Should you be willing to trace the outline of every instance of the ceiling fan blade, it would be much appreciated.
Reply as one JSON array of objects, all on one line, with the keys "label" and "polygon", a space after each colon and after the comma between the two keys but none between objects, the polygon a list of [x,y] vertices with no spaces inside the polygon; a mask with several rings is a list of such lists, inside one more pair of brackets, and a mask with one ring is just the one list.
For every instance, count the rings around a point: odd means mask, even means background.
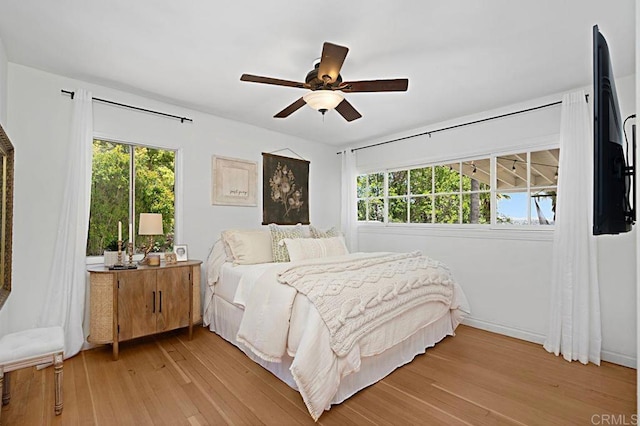
[{"label": "ceiling fan blade", "polygon": [[406,91],[408,87],[408,79],[392,79],[388,80],[381,80],[359,81],[346,82],[342,83],[338,89],[344,92],[379,92],[402,91]]},{"label": "ceiling fan blade", "polygon": [[353,121],[362,117],[362,115],[344,98],[338,105],[335,109],[339,114],[343,116],[343,118],[349,122]]},{"label": "ceiling fan blade", "polygon": [[298,82],[286,80],[272,78],[268,77],[258,76],[247,74],[243,74],[239,80],[244,81],[282,86],[294,87],[299,88],[307,88],[305,83]]},{"label": "ceiling fan blade", "polygon": [[338,78],[341,69],[349,49],[345,47],[326,42],[324,42],[321,60],[318,70],[318,78],[326,83],[334,83]]},{"label": "ceiling fan blade", "polygon": [[305,105],[306,103],[302,97],[297,100],[275,115],[274,118],[285,118]]}]

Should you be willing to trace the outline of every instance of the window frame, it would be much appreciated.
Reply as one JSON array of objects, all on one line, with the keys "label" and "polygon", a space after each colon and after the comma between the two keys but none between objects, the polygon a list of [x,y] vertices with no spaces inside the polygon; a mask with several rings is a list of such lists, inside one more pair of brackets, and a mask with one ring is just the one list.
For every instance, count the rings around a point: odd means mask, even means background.
[{"label": "window frame", "polygon": [[[178,207],[182,204],[183,196],[183,185],[182,148],[171,147],[158,144],[155,145],[146,143],[136,142],[131,142],[99,133],[94,133],[92,137],[92,141],[99,140],[111,143],[125,145],[134,148],[129,150],[130,159],[129,166],[130,185],[129,188],[129,216],[132,217],[135,206],[135,162],[130,160],[135,157],[135,148],[140,147],[174,152],[174,241],[181,241],[182,219],[182,209]],[[86,265],[104,263],[104,256],[93,256],[85,255]],[[143,256],[140,252],[133,255],[135,260],[141,260]],[[134,224],[134,234],[137,227]],[[134,235],[134,245],[136,240]]]}]

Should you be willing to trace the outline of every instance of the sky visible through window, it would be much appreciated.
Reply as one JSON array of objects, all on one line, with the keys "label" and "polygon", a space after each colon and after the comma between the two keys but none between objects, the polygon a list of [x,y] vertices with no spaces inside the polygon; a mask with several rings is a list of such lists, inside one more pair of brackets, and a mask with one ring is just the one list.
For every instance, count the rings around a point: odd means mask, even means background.
[{"label": "sky visible through window", "polygon": [[[508,199],[506,198],[498,199],[497,215],[499,216],[511,218],[512,223],[520,224],[527,222],[527,194],[523,192],[521,193],[510,193]],[[552,210],[552,202],[550,198],[543,197],[538,199],[538,203],[545,218],[550,222],[554,222],[554,214]],[[531,213],[532,219],[535,223],[537,220],[537,213],[535,209],[535,205],[532,202]]]}]

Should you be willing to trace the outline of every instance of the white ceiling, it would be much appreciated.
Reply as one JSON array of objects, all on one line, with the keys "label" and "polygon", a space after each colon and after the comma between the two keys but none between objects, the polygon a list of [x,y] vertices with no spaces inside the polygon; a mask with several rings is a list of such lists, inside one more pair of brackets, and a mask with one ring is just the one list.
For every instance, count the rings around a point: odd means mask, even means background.
[{"label": "white ceiling", "polygon": [[[9,61],[54,73],[123,90],[314,141],[337,145],[373,140],[398,132],[591,84],[591,49],[592,25],[597,24],[609,42],[616,77],[635,73],[635,5],[633,0],[538,0],[378,1],[364,0],[315,2],[299,0],[250,1],[84,0],[0,0],[0,33]],[[302,89],[239,82],[242,72],[302,82],[321,52],[324,40],[351,48],[341,72],[345,80],[365,80],[381,78],[409,78],[409,91],[402,93],[352,93],[345,96],[364,117],[348,124],[333,110],[324,117],[307,106],[283,120],[272,116],[306,92]]]}]

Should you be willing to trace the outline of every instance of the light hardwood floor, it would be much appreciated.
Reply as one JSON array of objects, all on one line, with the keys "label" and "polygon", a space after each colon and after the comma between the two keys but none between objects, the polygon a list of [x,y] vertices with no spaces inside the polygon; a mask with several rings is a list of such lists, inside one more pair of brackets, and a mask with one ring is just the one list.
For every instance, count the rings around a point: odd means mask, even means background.
[{"label": "light hardwood floor", "polygon": [[[2,425],[78,424],[129,425],[212,425],[235,424],[261,425],[314,424],[299,394],[243,355],[240,351],[213,333],[197,326],[192,342],[188,340],[186,332],[178,331],[122,344],[119,361],[112,361],[111,348],[106,346],[84,352],[64,362],[64,410],[61,416],[53,416],[53,375],[51,370],[22,369],[13,375],[11,403],[2,408]],[[318,423],[322,425],[415,425],[419,424],[534,425],[603,424],[601,414],[612,415],[631,423],[636,406],[636,370],[606,363],[599,367],[566,362],[544,351],[540,346],[461,325],[455,337],[449,337],[378,383],[364,390],[322,415]]]}]

